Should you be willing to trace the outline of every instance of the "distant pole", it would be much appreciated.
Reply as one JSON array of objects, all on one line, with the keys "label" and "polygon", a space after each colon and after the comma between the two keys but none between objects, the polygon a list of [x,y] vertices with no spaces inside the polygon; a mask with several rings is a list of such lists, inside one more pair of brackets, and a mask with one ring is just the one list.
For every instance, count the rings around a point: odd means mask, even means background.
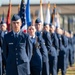
[{"label": "distant pole", "polygon": [[63,15],[62,19],[63,17],[63,29],[64,27],[64,19],[65,19]]},{"label": "distant pole", "polygon": [[9,0],[9,4],[10,12],[10,23],[11,21],[11,0]]},{"label": "distant pole", "polygon": [[68,32],[70,29],[70,18],[68,16]]},{"label": "distant pole", "polygon": [[2,17],[2,21],[5,21],[4,15],[4,11],[3,9]]},{"label": "distant pole", "polygon": [[20,10],[20,3],[18,6],[18,13]]}]

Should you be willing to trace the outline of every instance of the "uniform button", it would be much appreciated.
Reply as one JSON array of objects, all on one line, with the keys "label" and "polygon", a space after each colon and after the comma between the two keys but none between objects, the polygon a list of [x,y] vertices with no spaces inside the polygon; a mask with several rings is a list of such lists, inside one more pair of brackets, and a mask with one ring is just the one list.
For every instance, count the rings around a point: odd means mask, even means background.
[{"label": "uniform button", "polygon": [[18,60],[18,58],[15,59]]},{"label": "uniform button", "polygon": [[17,50],[17,48],[14,49]]},{"label": "uniform button", "polygon": [[18,64],[18,62],[15,63]]},{"label": "uniform button", "polygon": [[15,54],[18,55],[18,53]]}]

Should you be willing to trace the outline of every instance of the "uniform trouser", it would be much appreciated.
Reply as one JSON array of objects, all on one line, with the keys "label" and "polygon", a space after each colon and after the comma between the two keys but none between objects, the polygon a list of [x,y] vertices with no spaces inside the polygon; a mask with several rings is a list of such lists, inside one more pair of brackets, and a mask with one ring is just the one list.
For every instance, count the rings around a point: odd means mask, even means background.
[{"label": "uniform trouser", "polygon": [[21,64],[17,65],[16,62],[11,63],[11,65],[8,61],[6,64],[6,75],[29,75],[30,73],[30,65],[28,60],[27,62],[25,62]]},{"label": "uniform trouser", "polygon": [[66,58],[66,54],[63,50],[59,52],[58,60],[58,64],[57,71],[58,73],[60,68],[61,70],[61,75],[65,75],[66,73],[66,61],[67,63]]},{"label": "uniform trouser", "polygon": [[42,57],[40,52],[39,51],[38,49],[33,55],[31,60],[30,63],[30,67],[31,75],[42,75]]},{"label": "uniform trouser", "polygon": [[57,55],[53,56],[49,54],[49,61],[50,73],[53,75],[57,75]]},{"label": "uniform trouser", "polygon": [[22,64],[17,66],[18,71],[18,75],[30,75],[30,64],[28,60],[27,62],[25,62]]},{"label": "uniform trouser", "polygon": [[1,48],[0,49],[0,75],[2,75],[2,59]]},{"label": "uniform trouser", "polygon": [[2,58],[0,53],[0,75],[2,75]]},{"label": "uniform trouser", "polygon": [[41,72],[40,71],[35,69],[31,69],[31,75],[41,75]]},{"label": "uniform trouser", "polygon": [[74,64],[75,62],[75,44],[74,46]]},{"label": "uniform trouser", "polygon": [[49,75],[49,61],[48,60],[44,62],[43,63],[42,74],[43,75]]},{"label": "uniform trouser", "polygon": [[68,68],[69,62],[69,58],[68,60],[69,54],[69,50],[70,49],[66,48],[66,68]]},{"label": "uniform trouser", "polygon": [[72,54],[72,50],[69,50],[69,63],[71,67],[73,62]]},{"label": "uniform trouser", "polygon": [[74,64],[74,49],[73,47],[72,55],[73,61],[72,59],[72,64]]},{"label": "uniform trouser", "polygon": [[2,74],[3,74],[7,73],[5,71],[7,70],[5,68],[6,64],[3,54],[2,55]]},{"label": "uniform trouser", "polygon": [[0,61],[0,75],[2,75],[2,61]]},{"label": "uniform trouser", "polygon": [[66,58],[66,55],[64,55],[63,60],[64,58],[63,62],[63,66],[64,65],[62,69],[62,75],[65,75],[66,73],[66,60],[65,62]]},{"label": "uniform trouser", "polygon": [[74,51],[74,64],[75,62],[75,49]]}]

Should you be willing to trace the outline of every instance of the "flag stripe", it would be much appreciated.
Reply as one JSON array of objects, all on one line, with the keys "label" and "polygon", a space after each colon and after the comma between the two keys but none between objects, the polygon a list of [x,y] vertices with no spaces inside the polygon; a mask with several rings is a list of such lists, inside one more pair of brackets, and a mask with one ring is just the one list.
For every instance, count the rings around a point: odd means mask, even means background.
[{"label": "flag stripe", "polygon": [[22,25],[21,27],[22,31],[26,31],[27,33],[27,26],[26,17],[25,4],[24,0],[22,0],[21,3],[20,7],[19,16],[21,17]]}]

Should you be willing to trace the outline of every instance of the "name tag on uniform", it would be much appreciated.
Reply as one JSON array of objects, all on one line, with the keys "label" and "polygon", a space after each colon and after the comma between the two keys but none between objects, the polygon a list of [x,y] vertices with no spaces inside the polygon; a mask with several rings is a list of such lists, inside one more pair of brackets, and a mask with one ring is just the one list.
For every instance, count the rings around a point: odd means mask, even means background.
[{"label": "name tag on uniform", "polygon": [[9,43],[9,45],[13,45],[13,43]]},{"label": "name tag on uniform", "polygon": [[23,44],[25,43],[21,43],[19,44]]}]

